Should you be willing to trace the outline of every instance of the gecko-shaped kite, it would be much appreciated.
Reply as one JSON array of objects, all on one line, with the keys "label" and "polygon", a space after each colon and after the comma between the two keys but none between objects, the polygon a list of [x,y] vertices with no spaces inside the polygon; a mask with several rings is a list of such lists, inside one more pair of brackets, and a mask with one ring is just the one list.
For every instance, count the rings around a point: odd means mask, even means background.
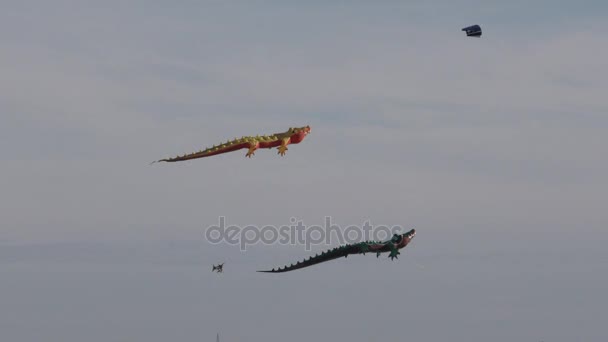
[{"label": "gecko-shaped kite", "polygon": [[282,156],[288,151],[287,145],[292,144],[298,144],[309,134],[311,130],[310,126],[307,126],[299,128],[289,128],[286,132],[273,134],[269,136],[248,136],[226,142],[226,143],[189,154],[172,158],[163,159],[153,162],[173,162],[182,161],[206,157],[234,151],[247,148],[246,158],[254,155],[255,151],[260,148],[269,148],[278,147],[278,153]]},{"label": "gecko-shaped kite", "polygon": [[291,271],[310,266],[342,257],[346,257],[351,254],[357,254],[376,253],[377,257],[382,253],[390,252],[389,256],[392,260],[400,254],[399,250],[407,246],[414,237],[416,233],[415,228],[404,234],[395,234],[391,240],[384,242],[368,241],[355,244],[350,244],[335,248],[331,250],[323,252],[320,255],[316,255],[294,265],[294,264],[281,268],[257,272],[275,273],[279,273]]}]

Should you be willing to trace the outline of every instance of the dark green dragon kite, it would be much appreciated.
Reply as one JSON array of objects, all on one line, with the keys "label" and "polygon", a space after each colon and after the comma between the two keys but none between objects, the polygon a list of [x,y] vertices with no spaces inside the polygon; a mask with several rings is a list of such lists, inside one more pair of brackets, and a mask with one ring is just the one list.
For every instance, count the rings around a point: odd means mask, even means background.
[{"label": "dark green dragon kite", "polygon": [[399,249],[406,247],[411,241],[416,233],[415,228],[404,234],[395,234],[391,240],[384,242],[368,241],[355,244],[350,244],[335,248],[331,250],[323,252],[296,264],[292,264],[281,268],[257,272],[275,273],[279,273],[291,271],[310,266],[342,257],[346,257],[351,254],[357,254],[376,253],[377,257],[382,253],[390,252],[389,257],[392,260],[400,255]]}]

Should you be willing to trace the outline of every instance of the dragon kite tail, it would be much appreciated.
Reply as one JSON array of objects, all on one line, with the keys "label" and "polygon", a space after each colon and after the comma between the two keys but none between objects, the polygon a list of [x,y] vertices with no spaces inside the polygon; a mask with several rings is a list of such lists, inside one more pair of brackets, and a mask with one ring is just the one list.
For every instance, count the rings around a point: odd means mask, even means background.
[{"label": "dragon kite tail", "polygon": [[284,155],[287,150],[287,145],[292,144],[297,144],[303,140],[310,132],[310,126],[298,128],[290,128],[285,132],[262,136],[251,136],[243,137],[209,148],[200,151],[171,158],[161,159],[151,163],[160,162],[176,162],[207,157],[230,152],[242,149],[249,149],[245,157],[252,157],[256,150],[262,148],[270,148],[277,147],[279,155]]},{"label": "dragon kite tail", "polygon": [[282,268],[275,269],[262,271],[258,271],[256,272],[271,273],[279,273],[291,271],[310,266],[324,262],[336,259],[343,257],[347,257],[349,254],[353,254],[358,253],[354,245],[347,245],[328,250],[309,258],[295,264],[291,264],[290,266],[285,266]]},{"label": "dragon kite tail", "polygon": [[396,234],[388,241],[384,242],[368,241],[355,244],[349,244],[326,251],[304,260],[295,264],[276,269],[261,271],[256,272],[273,273],[281,273],[296,270],[343,257],[346,257],[351,254],[357,254],[376,253],[377,256],[382,253],[390,252],[389,258],[392,260],[400,254],[398,250],[407,246],[414,237],[416,233],[415,228],[404,234]]}]

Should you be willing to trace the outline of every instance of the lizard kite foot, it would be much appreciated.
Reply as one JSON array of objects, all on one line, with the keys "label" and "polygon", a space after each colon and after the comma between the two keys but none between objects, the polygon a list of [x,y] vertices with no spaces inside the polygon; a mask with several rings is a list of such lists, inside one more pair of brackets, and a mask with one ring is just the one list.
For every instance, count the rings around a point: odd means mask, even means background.
[{"label": "lizard kite foot", "polygon": [[398,250],[394,249],[395,250],[391,250],[389,257],[390,257],[392,261],[393,260],[396,258],[398,258],[398,255],[400,255],[400,252]]},{"label": "lizard kite foot", "polygon": [[278,147],[278,154],[281,154],[279,155],[284,156],[286,152],[289,149],[286,146],[282,145]]},{"label": "lizard kite foot", "polygon": [[366,253],[370,251],[369,245],[365,243],[360,243],[359,247],[362,254],[363,253],[365,256],[365,252]]},{"label": "lizard kite foot", "polygon": [[257,150],[257,146],[250,146],[248,151],[246,155],[246,157],[251,158],[255,153],[256,148]]}]

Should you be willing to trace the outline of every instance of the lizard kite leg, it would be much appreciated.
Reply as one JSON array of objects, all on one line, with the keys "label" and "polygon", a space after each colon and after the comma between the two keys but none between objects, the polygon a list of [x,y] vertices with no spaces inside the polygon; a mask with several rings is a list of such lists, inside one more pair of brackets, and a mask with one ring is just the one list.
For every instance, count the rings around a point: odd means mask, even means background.
[{"label": "lizard kite leg", "polygon": [[286,137],[281,140],[281,144],[278,148],[278,154],[281,154],[279,155],[284,156],[287,150],[288,150],[287,145],[290,144],[290,137]]},{"label": "lizard kite leg", "polygon": [[249,147],[249,149],[246,155],[246,157],[250,158],[254,155],[256,150],[258,149],[259,145],[259,143],[257,142],[250,142]]}]

